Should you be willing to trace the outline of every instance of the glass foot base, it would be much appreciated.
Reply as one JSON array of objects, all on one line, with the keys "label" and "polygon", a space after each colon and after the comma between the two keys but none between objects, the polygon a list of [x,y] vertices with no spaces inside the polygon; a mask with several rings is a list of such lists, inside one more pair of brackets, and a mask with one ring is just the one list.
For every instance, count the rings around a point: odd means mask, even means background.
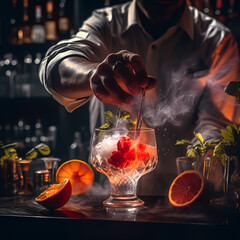
[{"label": "glass foot base", "polygon": [[103,200],[103,205],[107,207],[120,208],[127,208],[143,206],[144,204],[144,202],[136,196],[132,197],[116,197],[110,196],[109,198],[104,201]]}]

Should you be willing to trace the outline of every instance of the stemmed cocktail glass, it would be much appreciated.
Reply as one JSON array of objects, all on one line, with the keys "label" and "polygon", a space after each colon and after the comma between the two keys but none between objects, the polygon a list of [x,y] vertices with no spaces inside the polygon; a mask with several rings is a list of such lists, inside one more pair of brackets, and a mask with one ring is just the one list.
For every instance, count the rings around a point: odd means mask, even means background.
[{"label": "stemmed cocktail glass", "polygon": [[157,166],[157,150],[155,138],[155,133],[154,129],[148,128],[143,128],[135,130],[130,130],[118,128],[113,128],[107,130],[95,129],[92,143],[91,156],[91,161],[94,168],[108,177],[111,185],[111,193],[109,198],[102,203],[107,207],[137,207],[142,205],[145,203],[138,198],[136,193],[137,189],[137,184],[140,177],[152,171]]}]

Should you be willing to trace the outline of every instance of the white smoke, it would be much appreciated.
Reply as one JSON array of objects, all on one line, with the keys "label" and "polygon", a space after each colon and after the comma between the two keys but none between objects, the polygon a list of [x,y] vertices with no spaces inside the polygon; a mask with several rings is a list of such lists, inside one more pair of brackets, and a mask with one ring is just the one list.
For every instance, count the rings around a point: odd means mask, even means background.
[{"label": "white smoke", "polygon": [[[211,73],[206,68],[195,71],[189,73],[189,66],[182,67],[175,71],[164,73],[165,78],[164,83],[159,79],[157,88],[163,89],[157,93],[155,102],[147,98],[145,99],[144,108],[144,119],[147,124],[152,127],[162,126],[166,123],[169,123],[175,126],[181,126],[184,120],[187,116],[191,117],[197,109],[196,108],[204,95],[204,101],[211,100],[220,105],[223,100],[226,104],[227,95],[224,91],[226,81],[222,82],[217,80],[223,79],[231,81],[229,69],[232,69],[232,63],[228,63],[227,65],[221,67],[217,72]],[[232,102],[228,104],[232,104]]]}]

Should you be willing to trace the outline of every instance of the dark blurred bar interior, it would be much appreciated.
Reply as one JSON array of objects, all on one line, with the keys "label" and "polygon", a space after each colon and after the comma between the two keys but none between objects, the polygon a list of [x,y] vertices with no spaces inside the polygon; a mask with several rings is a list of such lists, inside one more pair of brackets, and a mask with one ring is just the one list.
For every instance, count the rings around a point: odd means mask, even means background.
[{"label": "dark blurred bar interior", "polygon": [[[38,69],[41,61],[49,48],[60,40],[69,38],[74,34],[94,9],[126,2],[122,0],[5,0],[0,9],[0,140],[5,144],[17,142],[18,155],[23,156],[30,149],[40,143],[45,143],[50,146],[52,156],[60,158],[62,162],[75,158],[88,161],[90,140],[88,103],[71,113],[67,112],[42,86],[38,77]],[[228,239],[230,233],[235,237],[239,228],[239,216],[231,209],[218,207],[200,210],[201,215],[197,214],[199,209],[194,209],[197,213],[192,215],[181,211],[177,212],[169,203],[165,203],[166,212],[161,207],[162,202],[154,202],[145,200],[149,209],[143,209],[140,213],[127,215],[134,218],[129,219],[124,216],[105,211],[102,206],[102,201],[105,197],[96,201],[90,198],[85,200],[83,209],[88,215],[81,214],[82,209],[47,212],[41,209],[30,195],[29,199],[24,198],[0,199],[0,216],[2,215],[1,231],[7,235],[14,229],[17,238],[21,230],[25,240],[25,228],[32,231],[35,238],[41,222],[43,229],[48,229],[50,225],[53,232],[55,238],[62,238],[60,229],[65,229],[66,239],[76,239],[76,235],[84,239],[95,237],[99,239],[122,239],[160,239],[160,235],[167,238],[179,234],[184,235],[187,229],[189,236],[196,236],[190,239],[222,239]],[[196,7],[205,13],[217,19],[230,28],[238,43],[240,43],[240,0],[188,0],[188,3]],[[68,222],[61,221],[64,218],[69,218]],[[46,221],[40,221],[42,216]],[[134,225],[135,220],[140,223]]]},{"label": "dark blurred bar interior", "polygon": [[[84,21],[91,13],[95,9],[110,5],[126,2],[122,0],[90,0],[91,4],[86,0],[6,0],[0,9],[0,117],[0,140],[7,144],[13,142],[18,142],[18,151],[20,151],[20,155],[38,143],[43,142],[49,144],[53,155],[59,157],[64,161],[75,157],[83,160],[87,160],[89,146],[88,104],[81,107],[72,113],[68,113],[59,103],[57,103],[41,84],[38,77],[38,67],[48,48],[62,39],[68,38],[77,31]],[[238,42],[240,42],[240,0],[196,0],[188,2],[207,14],[216,18],[231,29]],[[80,154],[76,147],[84,145],[84,152]]]}]

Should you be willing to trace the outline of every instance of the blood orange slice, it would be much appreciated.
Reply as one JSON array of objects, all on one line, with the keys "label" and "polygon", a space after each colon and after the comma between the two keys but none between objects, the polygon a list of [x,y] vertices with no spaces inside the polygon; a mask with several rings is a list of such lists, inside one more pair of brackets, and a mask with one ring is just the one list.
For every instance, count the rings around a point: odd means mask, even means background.
[{"label": "blood orange slice", "polygon": [[71,196],[72,187],[69,179],[65,179],[64,181],[58,184],[54,184],[49,187],[48,189],[43,192],[37,197],[35,199],[36,202],[41,205],[48,209],[57,209],[63,206],[67,203]]},{"label": "blood orange slice", "polygon": [[90,165],[83,161],[77,159],[73,159],[66,162],[61,165],[58,169],[56,173],[56,182],[60,182],[67,178],[70,180],[72,187],[72,195],[77,195],[81,194],[85,192],[92,186],[94,179],[94,173]]},{"label": "blood orange slice", "polygon": [[190,170],[182,173],[175,178],[170,187],[168,197],[171,204],[176,207],[185,207],[190,205],[194,203],[201,195],[203,191],[205,183],[204,182],[204,178],[200,172],[194,170]]}]

